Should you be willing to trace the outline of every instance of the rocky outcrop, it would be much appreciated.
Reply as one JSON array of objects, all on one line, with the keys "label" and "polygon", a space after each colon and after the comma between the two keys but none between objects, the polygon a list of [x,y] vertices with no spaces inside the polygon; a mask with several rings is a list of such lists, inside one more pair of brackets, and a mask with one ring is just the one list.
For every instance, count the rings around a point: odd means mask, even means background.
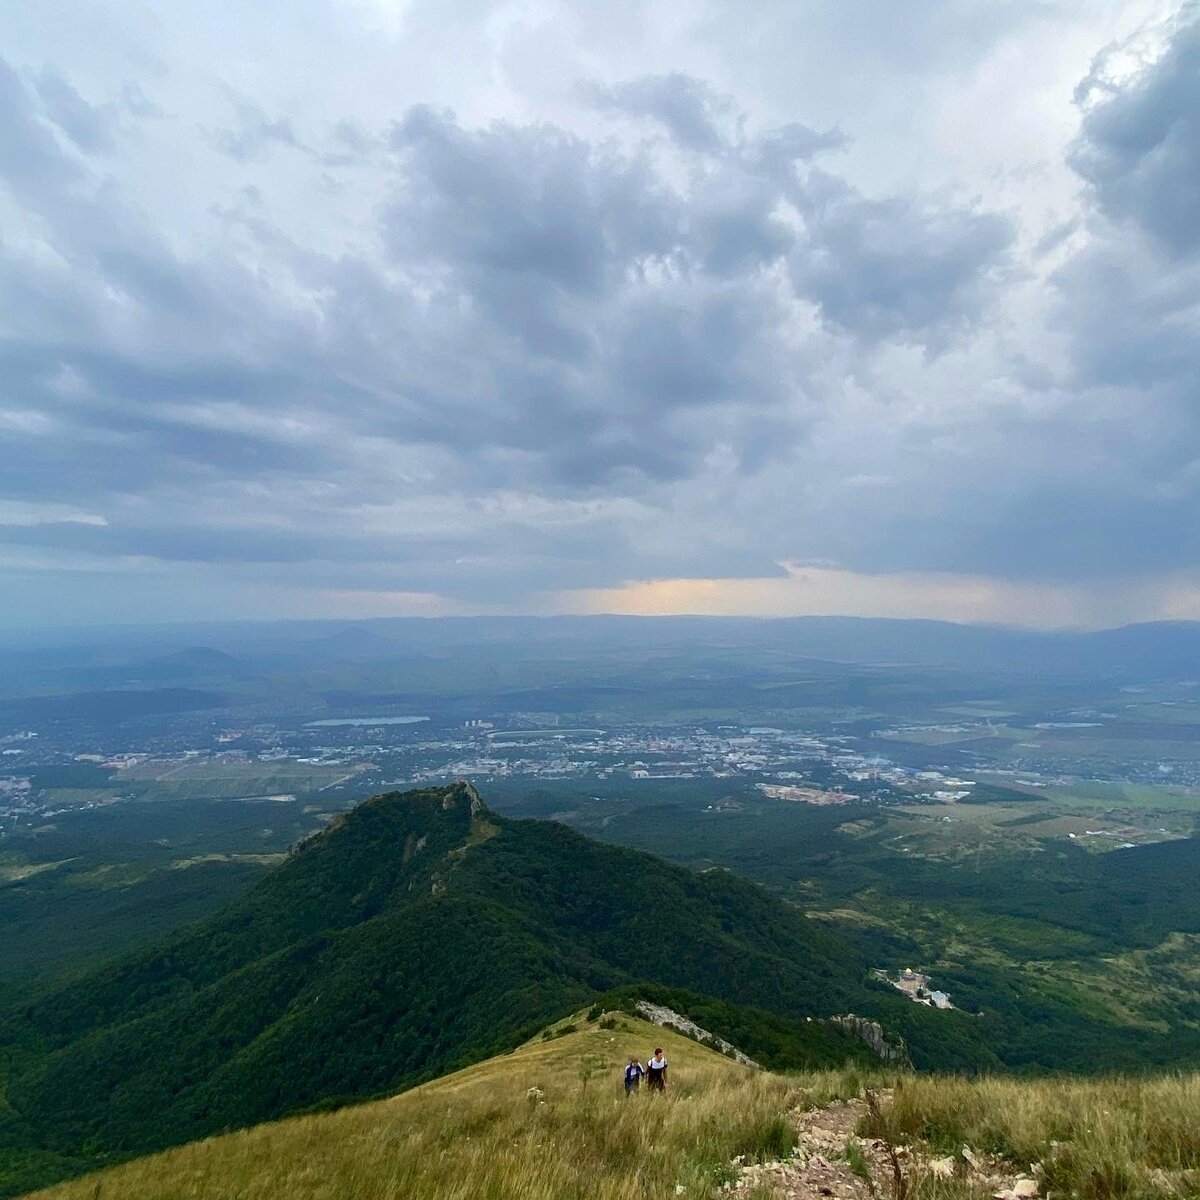
[{"label": "rocky outcrop", "polygon": [[826,1019],[826,1023],[838,1026],[861,1040],[886,1064],[904,1067],[912,1066],[905,1043],[896,1035],[888,1035],[878,1022],[852,1014],[847,1014]]},{"label": "rocky outcrop", "polygon": [[636,1014],[645,1018],[656,1025],[671,1029],[704,1044],[710,1045],[725,1055],[747,1066],[762,1070],[761,1065],[743,1053],[727,1041],[699,1026],[688,1018],[666,1007],[646,1001],[638,1001],[635,1007]]}]

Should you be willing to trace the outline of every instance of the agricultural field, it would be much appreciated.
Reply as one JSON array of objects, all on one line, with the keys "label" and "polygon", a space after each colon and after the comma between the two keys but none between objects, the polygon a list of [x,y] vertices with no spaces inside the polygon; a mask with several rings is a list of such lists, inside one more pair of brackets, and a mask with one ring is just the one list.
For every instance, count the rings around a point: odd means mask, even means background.
[{"label": "agricultural field", "polygon": [[1116,781],[1082,781],[1077,783],[1047,787],[1041,793],[1049,802],[1074,808],[1084,808],[1103,814],[1136,812],[1155,814],[1187,814],[1194,817],[1200,815],[1200,789],[1180,786],[1135,784]]},{"label": "agricultural field", "polygon": [[1012,803],[900,806],[889,810],[895,832],[890,842],[895,849],[933,859],[955,859],[980,853],[1021,855],[1047,852],[1055,842],[1073,842],[1089,850],[1104,852],[1186,837],[1191,833],[1193,819],[1188,810],[1126,809],[1122,806],[1092,803],[1060,804],[1050,796],[1027,807]]},{"label": "agricultural field", "polygon": [[360,769],[357,765],[310,764],[289,760],[275,762],[203,760],[185,760],[181,761],[149,761],[119,770],[113,779],[116,786],[136,784],[143,799],[234,799],[285,796],[318,791],[353,779]]},{"label": "agricultural field", "polygon": [[1028,735],[1028,731],[989,721],[981,723],[962,721],[956,721],[943,724],[915,727],[908,727],[885,731],[881,736],[887,740],[932,747],[951,746],[967,743],[975,744],[985,740],[994,742],[998,750],[1009,744],[1018,743]]}]

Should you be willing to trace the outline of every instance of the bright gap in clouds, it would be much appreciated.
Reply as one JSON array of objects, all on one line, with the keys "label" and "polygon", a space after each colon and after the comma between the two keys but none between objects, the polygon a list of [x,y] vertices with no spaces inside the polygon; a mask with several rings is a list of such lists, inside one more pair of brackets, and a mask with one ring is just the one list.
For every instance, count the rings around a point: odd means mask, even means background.
[{"label": "bright gap in clouds", "polygon": [[127,0],[47,1],[21,10],[0,38],[0,304],[0,621],[48,622],[198,616],[551,611],[858,613],[1071,626],[1196,613],[1192,580],[1200,575],[1200,349],[1200,7],[1152,0],[898,6],[886,0],[761,5],[404,0],[311,0],[284,13],[222,1],[193,9]]},{"label": "bright gap in clouds", "polygon": [[1046,629],[1097,629],[1140,620],[1200,620],[1200,580],[1174,580],[1132,584],[1117,579],[1092,587],[1012,582],[992,577],[905,573],[870,575],[822,567],[789,566],[784,578],[748,579],[677,579],[627,583],[621,587],[562,594],[548,599],[548,611],[582,614],[752,616],[769,618],[835,614],[860,617],[918,618]]}]

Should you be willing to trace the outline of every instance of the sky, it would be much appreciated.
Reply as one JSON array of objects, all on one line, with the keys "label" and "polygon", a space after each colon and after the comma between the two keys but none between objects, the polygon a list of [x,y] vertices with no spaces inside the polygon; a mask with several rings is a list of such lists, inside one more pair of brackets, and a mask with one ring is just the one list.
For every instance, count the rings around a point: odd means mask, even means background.
[{"label": "sky", "polygon": [[887,615],[1061,628],[1200,617],[1200,4],[1175,0],[756,0],[306,0],[164,4],[140,0],[16,0],[0,26],[0,622],[11,627],[194,619],[579,612]]}]

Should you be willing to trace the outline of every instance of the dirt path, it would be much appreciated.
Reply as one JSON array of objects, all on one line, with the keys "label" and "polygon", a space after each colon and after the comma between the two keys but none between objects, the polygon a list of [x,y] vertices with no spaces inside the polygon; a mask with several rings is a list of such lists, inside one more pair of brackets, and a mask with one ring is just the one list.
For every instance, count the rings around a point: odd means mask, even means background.
[{"label": "dirt path", "polygon": [[743,1166],[739,1180],[726,1187],[736,1193],[758,1188],[772,1190],[782,1200],[823,1200],[834,1197],[844,1200],[870,1200],[891,1197],[891,1190],[887,1183],[892,1171],[882,1144],[858,1138],[855,1131],[867,1110],[863,1100],[852,1100],[805,1111],[797,1110],[791,1114],[797,1126],[797,1143],[790,1160]]},{"label": "dirt path", "polygon": [[[970,1190],[981,1197],[996,1197],[1000,1200],[1031,1200],[1038,1195],[1038,1183],[1033,1177],[1014,1174],[1009,1166],[976,1154],[965,1146],[961,1155],[942,1158],[925,1156],[901,1146],[891,1147],[882,1140],[858,1137],[857,1129],[869,1110],[864,1100],[854,1099],[807,1110],[797,1109],[790,1114],[797,1128],[797,1142],[790,1159],[760,1164],[735,1163],[741,1171],[737,1180],[723,1187],[734,1195],[756,1189],[773,1193],[777,1200],[893,1200],[911,1192],[918,1179],[961,1177],[969,1182]],[[891,1101],[890,1091],[880,1091],[876,1101],[885,1108]],[[897,1172],[904,1182],[897,1187]]]}]

